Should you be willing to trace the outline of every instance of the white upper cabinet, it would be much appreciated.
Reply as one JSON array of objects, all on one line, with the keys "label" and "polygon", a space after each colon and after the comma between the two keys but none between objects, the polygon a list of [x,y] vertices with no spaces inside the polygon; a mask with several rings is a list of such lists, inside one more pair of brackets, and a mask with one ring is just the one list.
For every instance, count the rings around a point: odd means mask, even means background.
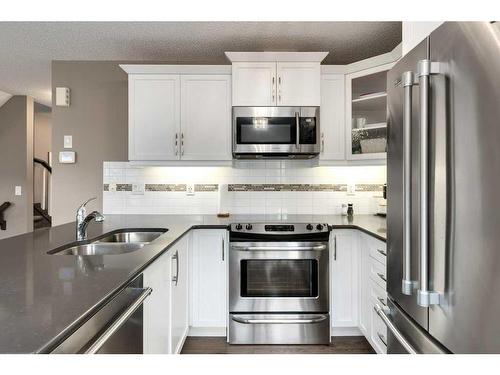
[{"label": "white upper cabinet", "polygon": [[321,97],[320,120],[320,130],[321,128],[320,140],[321,144],[319,156],[321,160],[345,160],[345,78],[344,74],[323,74],[321,77]]},{"label": "white upper cabinet", "polygon": [[180,79],[179,75],[138,74],[129,76],[129,160],[178,160],[178,150],[175,144],[175,137],[180,133]]},{"label": "white upper cabinet", "polygon": [[319,106],[321,102],[320,87],[320,64],[315,62],[277,62],[277,106]]},{"label": "white upper cabinet", "polygon": [[181,80],[181,157],[184,160],[231,160],[231,77],[227,75],[182,75]]},{"label": "white upper cabinet", "polygon": [[232,64],[232,106],[276,106],[276,62],[238,62]]},{"label": "white upper cabinet", "polygon": [[232,61],[232,106],[320,106],[320,63],[326,56],[328,52],[226,52],[226,56]]},{"label": "white upper cabinet", "polygon": [[218,160],[231,160],[231,78],[229,66],[151,65],[120,65],[128,73],[129,89],[129,160],[134,161]]}]

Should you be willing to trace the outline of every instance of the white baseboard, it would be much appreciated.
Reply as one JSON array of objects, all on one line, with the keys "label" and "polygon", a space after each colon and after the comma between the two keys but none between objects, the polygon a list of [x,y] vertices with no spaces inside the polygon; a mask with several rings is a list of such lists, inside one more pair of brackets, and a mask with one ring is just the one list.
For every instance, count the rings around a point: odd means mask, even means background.
[{"label": "white baseboard", "polygon": [[364,336],[362,332],[360,331],[358,327],[332,327],[331,330],[331,336]]},{"label": "white baseboard", "polygon": [[200,337],[205,336],[215,336],[226,337],[226,327],[190,327],[189,329],[188,336],[196,336]]}]

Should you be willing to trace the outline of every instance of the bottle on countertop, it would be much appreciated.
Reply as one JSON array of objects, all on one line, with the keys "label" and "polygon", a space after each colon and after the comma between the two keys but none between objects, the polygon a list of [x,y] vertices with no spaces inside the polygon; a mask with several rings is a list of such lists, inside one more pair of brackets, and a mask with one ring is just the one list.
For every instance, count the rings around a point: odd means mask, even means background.
[{"label": "bottle on countertop", "polygon": [[352,218],[353,216],[354,211],[353,210],[353,204],[351,203],[350,202],[347,206],[347,216]]},{"label": "bottle on countertop", "polygon": [[341,215],[343,216],[347,216],[347,204],[345,204],[343,203],[341,207]]}]

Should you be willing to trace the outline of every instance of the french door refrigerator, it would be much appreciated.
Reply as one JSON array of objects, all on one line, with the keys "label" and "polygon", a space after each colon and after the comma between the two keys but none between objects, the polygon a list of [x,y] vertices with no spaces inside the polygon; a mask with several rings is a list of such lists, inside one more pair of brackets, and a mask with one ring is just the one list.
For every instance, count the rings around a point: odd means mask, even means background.
[{"label": "french door refrigerator", "polygon": [[388,305],[376,305],[377,312],[388,327],[388,353],[500,353],[500,24],[491,22],[446,22],[397,63],[388,74],[388,180],[387,188],[388,208]]}]

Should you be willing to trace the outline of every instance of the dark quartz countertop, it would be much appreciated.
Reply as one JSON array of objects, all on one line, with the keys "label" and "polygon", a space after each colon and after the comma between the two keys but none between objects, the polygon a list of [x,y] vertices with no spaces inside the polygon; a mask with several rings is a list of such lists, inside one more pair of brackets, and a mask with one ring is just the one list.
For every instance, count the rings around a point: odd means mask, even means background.
[{"label": "dark quartz countertop", "polygon": [[68,255],[48,255],[48,251],[75,241],[75,222],[50,228],[46,228],[18,236],[0,240],[0,326],[2,330],[0,337],[0,353],[24,353],[45,352],[51,345],[67,335],[89,314],[99,308],[124,287],[157,257],[168,250],[172,244],[193,228],[226,228],[232,222],[321,222],[330,224],[334,228],[352,228],[361,230],[383,241],[386,237],[386,218],[369,215],[357,215],[351,220],[339,215],[235,215],[228,218],[218,218],[214,215],[108,215],[103,223],[90,223],[87,238],[92,239],[104,233],[123,228],[165,228],[169,230],[152,243],[135,252],[117,255],[93,256],[80,257]]}]

